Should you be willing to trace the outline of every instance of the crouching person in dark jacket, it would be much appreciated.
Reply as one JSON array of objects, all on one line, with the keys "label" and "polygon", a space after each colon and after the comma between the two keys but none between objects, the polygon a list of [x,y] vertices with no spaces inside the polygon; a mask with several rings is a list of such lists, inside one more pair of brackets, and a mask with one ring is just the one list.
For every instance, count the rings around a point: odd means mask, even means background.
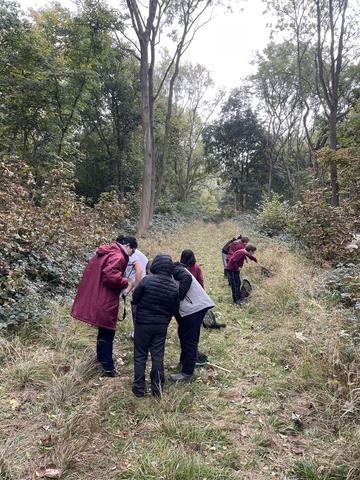
[{"label": "crouching person in dark jacket", "polygon": [[132,390],[135,396],[142,397],[145,393],[145,371],[148,354],[150,350],[152,362],[152,367],[150,375],[152,395],[157,396],[161,395],[161,389],[164,382],[164,362],[165,342],[169,323],[172,316],[179,310],[179,297],[177,284],[172,277],[173,262],[169,255],[162,254],[155,257],[150,268],[151,275],[145,277],[136,288],[133,293],[133,302],[136,306],[134,338],[134,380]]}]

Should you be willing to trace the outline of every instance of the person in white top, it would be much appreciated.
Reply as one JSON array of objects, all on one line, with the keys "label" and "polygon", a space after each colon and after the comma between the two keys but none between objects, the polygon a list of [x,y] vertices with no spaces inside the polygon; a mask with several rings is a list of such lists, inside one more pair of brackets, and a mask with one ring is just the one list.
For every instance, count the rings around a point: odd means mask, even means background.
[{"label": "person in white top", "polygon": [[[146,268],[149,261],[146,255],[137,249],[129,258],[129,260],[125,274],[129,281],[129,285],[125,293],[127,295],[132,292],[146,275]],[[131,309],[132,313],[133,323],[135,322],[136,306],[131,303]],[[134,340],[134,331],[131,331],[127,338],[130,340]]]},{"label": "person in white top", "polygon": [[127,288],[127,293],[129,293],[139,284],[142,279],[146,274],[146,267],[148,263],[148,259],[146,255],[139,250],[137,250],[129,257],[129,261],[124,275],[128,278],[130,284],[128,290]]}]

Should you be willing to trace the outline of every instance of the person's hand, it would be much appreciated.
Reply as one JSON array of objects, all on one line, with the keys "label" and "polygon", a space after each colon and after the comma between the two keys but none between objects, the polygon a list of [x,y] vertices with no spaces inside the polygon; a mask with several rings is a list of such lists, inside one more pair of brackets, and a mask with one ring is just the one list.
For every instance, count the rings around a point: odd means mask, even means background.
[{"label": "person's hand", "polygon": [[134,282],[129,282],[129,284],[127,288],[125,290],[125,294],[127,295],[129,294],[134,290],[135,286]]}]

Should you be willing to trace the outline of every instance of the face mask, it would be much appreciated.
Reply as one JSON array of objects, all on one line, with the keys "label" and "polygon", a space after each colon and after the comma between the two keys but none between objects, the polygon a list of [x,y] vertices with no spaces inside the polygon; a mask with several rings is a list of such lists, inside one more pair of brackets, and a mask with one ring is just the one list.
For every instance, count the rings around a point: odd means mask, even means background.
[{"label": "face mask", "polygon": [[135,249],[130,247],[129,245],[124,245],[124,248],[127,254],[130,256],[135,252]]}]

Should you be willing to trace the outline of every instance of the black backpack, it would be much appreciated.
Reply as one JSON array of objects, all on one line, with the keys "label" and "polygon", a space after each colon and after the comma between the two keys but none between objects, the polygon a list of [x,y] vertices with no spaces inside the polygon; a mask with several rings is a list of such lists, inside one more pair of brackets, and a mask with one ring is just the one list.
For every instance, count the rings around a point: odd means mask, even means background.
[{"label": "black backpack", "polygon": [[211,328],[216,329],[225,328],[226,326],[227,325],[223,323],[219,323],[216,321],[216,317],[213,311],[209,310],[208,310],[205,315],[202,323],[204,328]]},{"label": "black backpack", "polygon": [[252,287],[250,283],[247,279],[243,279],[241,283],[240,296],[240,300],[243,300],[250,296],[252,289]]},{"label": "black backpack", "polygon": [[228,253],[228,249],[231,243],[233,243],[236,239],[234,238],[230,240],[222,247],[222,252],[223,254],[227,254]]}]

